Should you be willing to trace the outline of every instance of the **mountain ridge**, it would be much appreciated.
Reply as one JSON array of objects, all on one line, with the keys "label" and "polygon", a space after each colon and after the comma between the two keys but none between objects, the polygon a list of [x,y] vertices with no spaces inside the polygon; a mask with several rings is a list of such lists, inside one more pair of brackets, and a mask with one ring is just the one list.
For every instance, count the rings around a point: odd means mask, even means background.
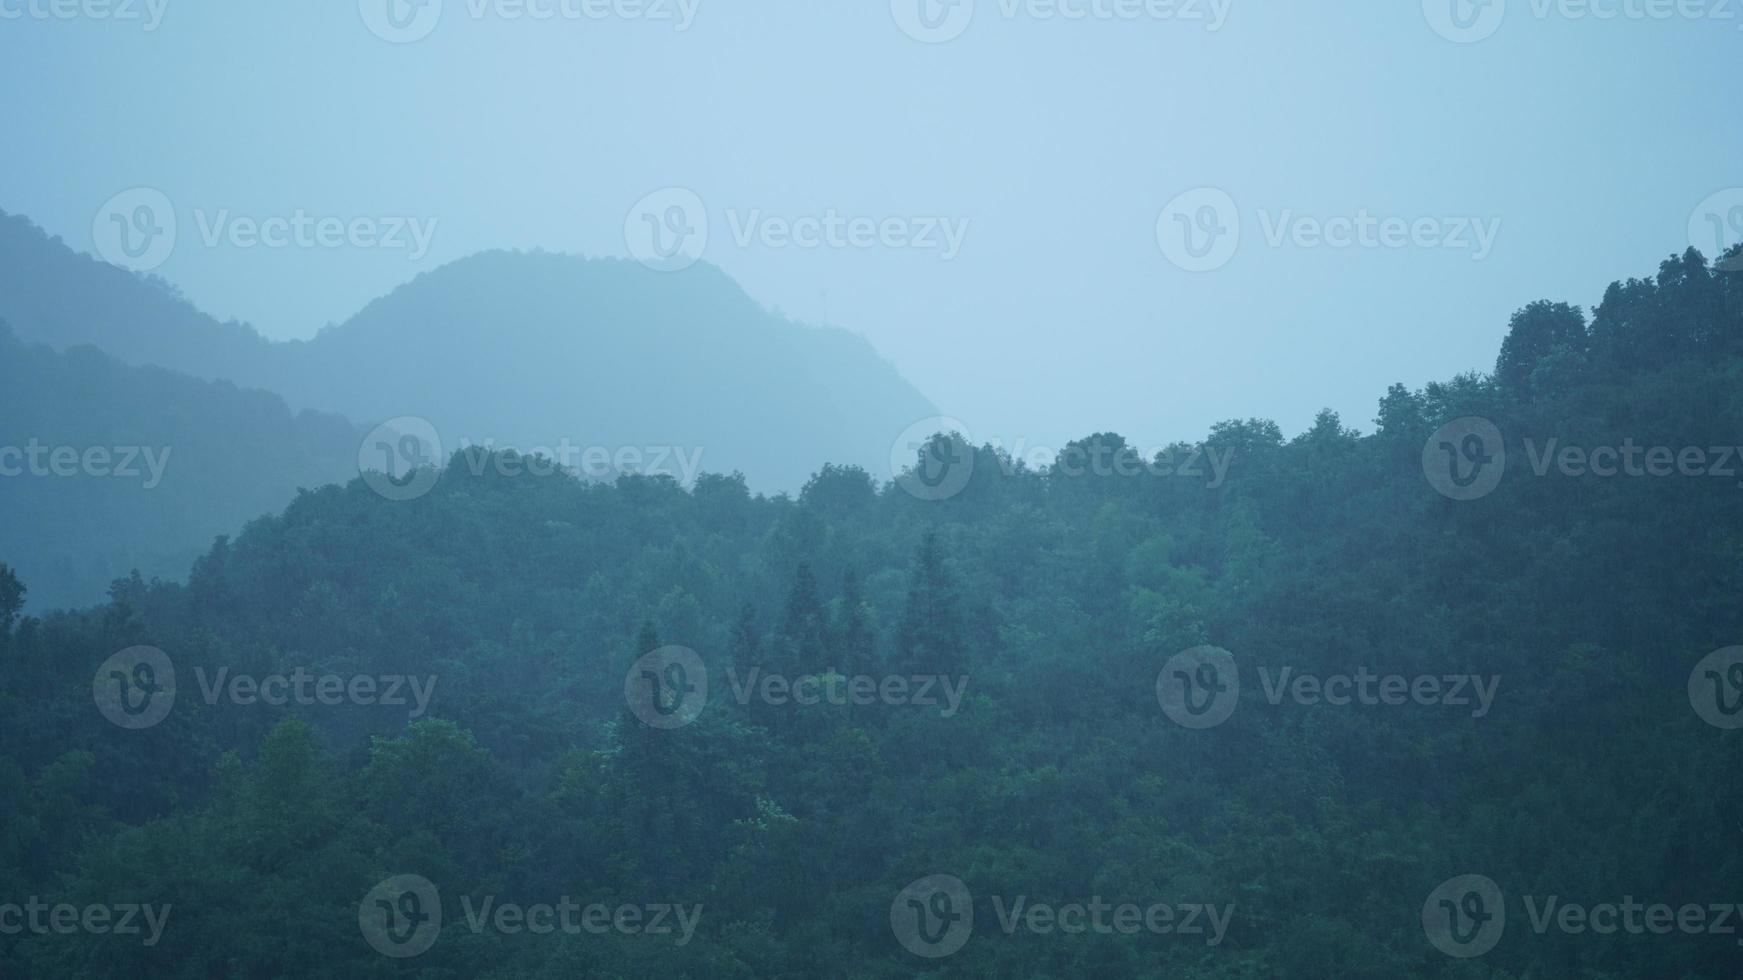
[{"label": "mountain ridge", "polygon": [[911,423],[938,414],[934,406],[861,336],[838,328],[797,323],[761,307],[724,271],[703,262],[680,272],[657,272],[629,259],[584,257],[543,251],[486,250],[423,272],[307,340],[271,341],[243,322],[219,323],[159,278],[135,275],[78,252],[22,217],[0,213],[0,319],[11,320],[20,339],[61,349],[87,342],[128,364],[146,364],[277,393],[293,408],[335,412],[366,424],[407,416],[428,420],[448,443],[462,438],[533,448],[566,439],[602,446],[688,446],[706,450],[711,469],[742,471],[763,490],[796,490],[811,473],[799,459],[829,459],[869,466],[882,464],[892,440]]}]

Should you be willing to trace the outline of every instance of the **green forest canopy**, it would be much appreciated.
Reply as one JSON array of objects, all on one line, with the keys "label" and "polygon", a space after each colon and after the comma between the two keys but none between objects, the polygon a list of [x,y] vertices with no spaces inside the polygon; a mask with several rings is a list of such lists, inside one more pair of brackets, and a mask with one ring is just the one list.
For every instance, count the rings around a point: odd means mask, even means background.
[{"label": "green forest canopy", "polygon": [[[796,498],[753,496],[739,477],[707,475],[688,491],[665,478],[627,476],[608,486],[451,463],[432,492],[412,502],[386,501],[359,481],[316,489],[209,549],[185,584],[122,578],[98,608],[19,619],[21,582],[0,573],[1,900],[170,905],[158,943],[114,935],[0,934],[8,975],[182,977],[986,977],[1709,978],[1736,974],[1735,936],[1536,932],[1519,896],[1578,903],[1738,901],[1739,738],[1692,711],[1687,684],[1697,662],[1743,637],[1743,476],[1602,477],[1533,467],[1544,446],[1736,447],[1743,425],[1743,275],[1715,272],[1694,252],[1665,261],[1656,278],[1613,284],[1595,311],[1538,303],[1516,315],[1493,374],[1387,391],[1367,435],[1327,413],[1295,439],[1260,419],[1219,424],[1204,445],[1233,459],[1222,485],[1176,476],[1071,476],[977,451],[971,482],[948,500],[920,500],[853,467],[823,466]],[[1232,906],[1225,935],[1004,932],[996,903],[1030,901]],[[1297,674],[1495,677],[1487,713],[1454,706],[1272,703],[1259,679],[1286,667]],[[752,672],[966,677],[956,712],[914,704],[740,703],[731,680]],[[300,669],[313,675],[434,678],[429,707],[250,703],[202,694],[218,671],[259,678]],[[473,930],[465,910],[493,902],[701,907],[693,935]],[[1443,881],[1485,874],[1513,901],[1500,945],[1472,960],[1444,956],[1423,933],[1423,903]],[[1176,653],[1208,644],[1230,652],[1244,682],[1229,720],[1199,731],[1174,723],[1157,702],[1157,675]],[[972,937],[952,956],[915,956],[891,929],[891,905],[910,883],[934,874],[959,878],[976,902]],[[139,644],[164,650],[177,677],[173,710],[149,728],[112,725],[90,700],[98,665]],[[1424,447],[1442,424],[1482,417],[1505,436],[1506,476],[1481,499],[1451,500],[1424,480]],[[358,926],[370,889],[397,874],[424,877],[442,896],[440,937],[418,957],[382,956]],[[697,651],[710,691],[693,723],[655,728],[624,695],[632,665],[666,643]],[[1116,456],[1132,451],[1118,435],[1095,434],[1067,451]]]}]

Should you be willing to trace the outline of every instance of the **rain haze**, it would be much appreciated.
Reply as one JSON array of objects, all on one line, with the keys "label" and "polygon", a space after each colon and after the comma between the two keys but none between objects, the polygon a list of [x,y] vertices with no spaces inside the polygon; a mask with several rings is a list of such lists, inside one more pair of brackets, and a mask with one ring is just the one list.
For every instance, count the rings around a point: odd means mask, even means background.
[{"label": "rain haze", "polygon": [[[1597,16],[1627,3],[1568,8],[1515,1],[1489,34],[1485,6],[1467,8],[1483,40],[1467,43],[1418,3],[1317,4],[1071,0],[825,4],[791,2],[467,0],[403,7],[407,29],[356,5],[166,3],[150,36],[153,8],[138,0],[135,20],[0,21],[0,79],[13,94],[0,113],[9,141],[38,151],[0,155],[0,205],[89,252],[93,217],[120,190],[160,188],[186,226],[159,273],[210,314],[247,321],[272,339],[309,337],[422,271],[491,247],[626,256],[625,219],[648,194],[671,187],[692,190],[707,214],[704,258],[789,318],[854,330],[977,440],[1054,445],[1110,428],[1146,444],[1201,438],[1214,421],[1257,415],[1297,433],[1325,406],[1364,430],[1386,385],[1490,368],[1510,312],[1539,297],[1595,305],[1596,288],[1687,247],[1697,206],[1735,181],[1743,128],[1723,123],[1743,21],[1718,2],[1711,17]],[[406,231],[392,248],[235,247],[232,223],[295,217],[421,221],[427,244]],[[1157,236],[1182,234],[1165,208],[1199,187],[1223,190],[1238,216],[1238,250],[1215,270],[1191,273],[1170,261]],[[1432,224],[1393,240],[1380,222]],[[889,234],[853,234],[853,221],[893,224]]]},{"label": "rain haze", "polygon": [[1743,922],[1743,133],[1736,108],[1743,0],[323,0],[0,0],[0,961],[3,980],[235,978],[561,980],[1074,980],[1619,980],[1736,978]]}]

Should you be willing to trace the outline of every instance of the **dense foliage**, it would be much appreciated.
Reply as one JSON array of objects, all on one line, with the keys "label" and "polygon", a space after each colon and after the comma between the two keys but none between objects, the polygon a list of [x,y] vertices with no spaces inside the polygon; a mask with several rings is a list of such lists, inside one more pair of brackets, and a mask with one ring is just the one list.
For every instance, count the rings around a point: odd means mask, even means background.
[{"label": "dense foliage", "polygon": [[[965,491],[926,501],[851,467],[824,466],[796,498],[752,496],[738,477],[706,476],[689,492],[663,477],[590,484],[560,476],[508,476],[458,455],[425,497],[389,502],[359,481],[310,491],[206,553],[185,584],[121,579],[106,606],[4,623],[0,678],[0,896],[173,905],[159,944],[91,934],[0,936],[7,975],[181,977],[976,977],[1715,978],[1736,975],[1736,936],[1537,933],[1520,913],[1492,953],[1465,961],[1441,954],[1423,936],[1423,899],[1450,877],[1480,872],[1509,893],[1580,901],[1736,902],[1743,743],[1691,711],[1686,684],[1699,659],[1743,638],[1743,479],[1535,474],[1531,444],[1722,447],[1743,432],[1743,275],[1715,273],[1693,252],[1666,262],[1655,279],[1616,284],[1594,312],[1538,303],[1518,315],[1494,375],[1387,392],[1368,435],[1327,414],[1293,440],[1257,419],[1218,425],[1201,448],[1231,460],[1225,481],[1081,467],[1132,452],[1116,434],[1090,436],[1041,469],[981,447]],[[1158,707],[1157,674],[1172,655],[1204,643],[1230,650],[1243,671],[1500,676],[1493,708],[1277,703],[1251,682],[1227,723],[1201,731],[1177,725]],[[1036,901],[1233,904],[1226,938],[1003,932],[990,896]],[[437,688],[424,718],[398,707],[206,703],[195,670],[435,676]],[[967,676],[959,712],[919,706],[740,703],[728,678],[749,670]],[[469,927],[460,901],[701,904],[695,936],[522,934]],[[162,648],[175,663],[180,693],[163,723],[136,731],[109,724],[92,705],[92,673],[112,654],[140,643]],[[974,936],[953,956],[921,959],[891,934],[890,904],[909,882],[934,873],[959,876],[977,898]],[[440,889],[446,920],[434,948],[404,961],[380,955],[358,929],[359,903],[378,881],[420,874]],[[1507,438],[1507,476],[1481,500],[1450,500],[1424,480],[1423,449],[1438,426],[1465,415],[1491,419]],[[708,668],[709,699],[694,723],[666,730],[643,723],[624,698],[632,663],[663,643],[694,648]]]}]

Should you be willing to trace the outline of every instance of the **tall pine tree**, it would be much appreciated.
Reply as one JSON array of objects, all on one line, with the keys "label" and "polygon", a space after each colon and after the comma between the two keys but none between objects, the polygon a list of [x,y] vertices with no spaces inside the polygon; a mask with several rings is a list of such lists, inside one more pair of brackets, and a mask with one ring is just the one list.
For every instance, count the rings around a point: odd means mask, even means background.
[{"label": "tall pine tree", "polygon": [[935,531],[928,531],[917,551],[910,586],[896,640],[896,669],[912,674],[954,675],[960,673],[965,663],[962,619],[957,593],[945,567],[943,554]]}]

